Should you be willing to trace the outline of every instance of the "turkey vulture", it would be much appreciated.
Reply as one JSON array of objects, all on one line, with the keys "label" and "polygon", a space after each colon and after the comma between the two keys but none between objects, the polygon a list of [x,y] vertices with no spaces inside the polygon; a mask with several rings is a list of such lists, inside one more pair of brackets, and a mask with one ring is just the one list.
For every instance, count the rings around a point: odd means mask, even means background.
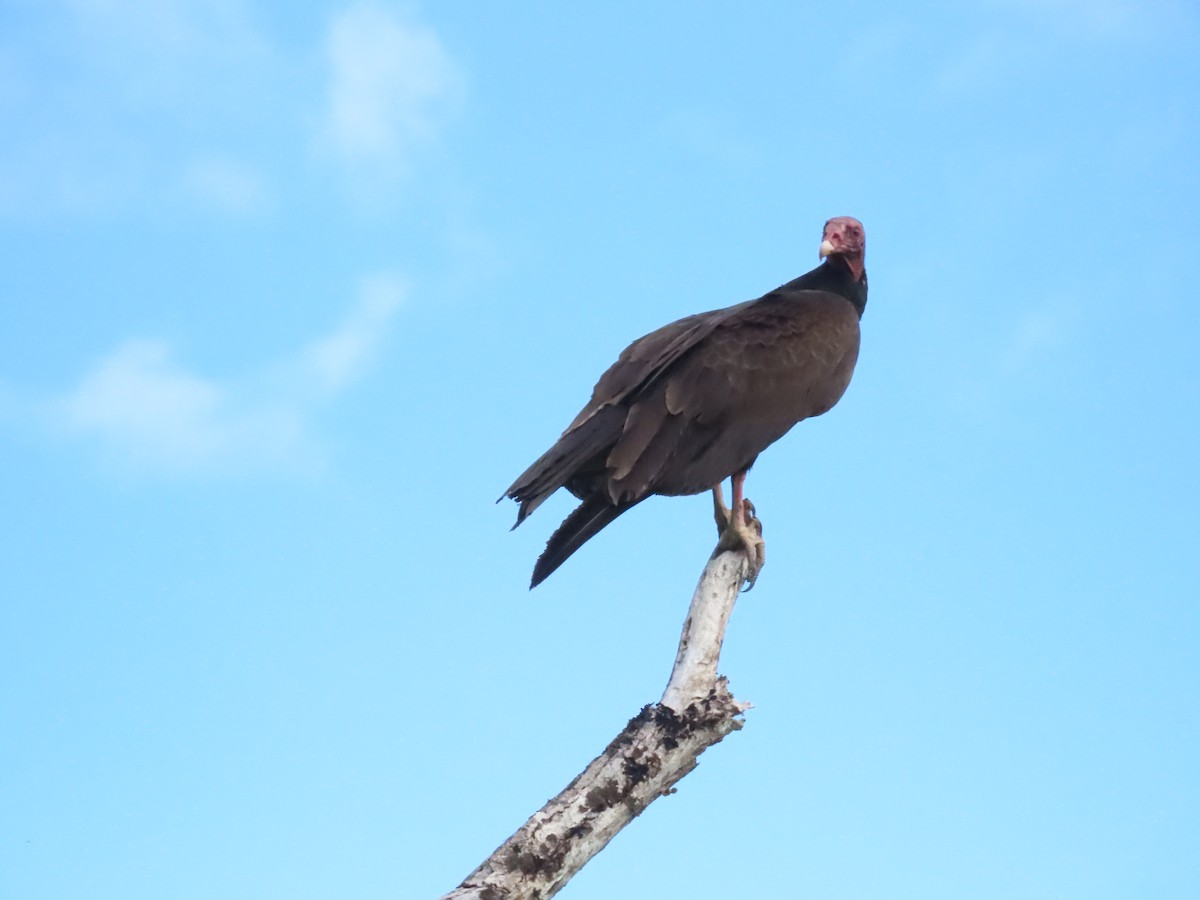
[{"label": "turkey vulture", "polygon": [[[533,570],[531,588],[540,583],[601,529],[650,495],[680,496],[712,491],[723,546],[745,548],[751,563],[750,584],[764,561],[764,547],[752,504],[743,496],[743,481],[759,454],[803,419],[825,413],[841,398],[850,381],[859,349],[859,322],[867,301],[863,224],[851,217],[836,217],[825,222],[819,255],[823,262],[816,268],[757,299],[680,319],[633,342],[600,378],[590,400],[558,440],[501,495],[520,502],[515,528],[557,489],[564,486],[582,502],[554,532]],[[720,484],[732,477],[733,507],[725,508]]]}]

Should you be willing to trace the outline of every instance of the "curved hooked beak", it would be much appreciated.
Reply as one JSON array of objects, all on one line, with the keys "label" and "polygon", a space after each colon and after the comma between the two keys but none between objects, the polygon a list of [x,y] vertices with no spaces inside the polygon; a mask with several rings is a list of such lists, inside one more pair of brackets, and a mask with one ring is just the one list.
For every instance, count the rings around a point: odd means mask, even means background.
[{"label": "curved hooked beak", "polygon": [[822,260],[833,253],[835,249],[834,245],[827,239],[821,242],[819,249],[819,259]]}]

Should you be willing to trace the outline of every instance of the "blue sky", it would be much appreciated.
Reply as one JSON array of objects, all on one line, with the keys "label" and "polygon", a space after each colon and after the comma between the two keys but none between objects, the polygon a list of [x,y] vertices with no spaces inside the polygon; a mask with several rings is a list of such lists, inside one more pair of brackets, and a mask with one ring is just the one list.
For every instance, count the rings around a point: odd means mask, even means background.
[{"label": "blue sky", "polygon": [[1003,0],[973,4],[553,4],[11,1],[0,5],[0,548],[0,895],[7,898],[430,897],[449,889],[585,765],[665,682],[690,593],[715,537],[706,497],[651,501],[619,520],[532,594],[525,587],[540,546],[572,504],[557,496],[513,534],[513,508],[492,501],[574,416],[598,375],[628,341],[673,318],[754,297],[812,267],[824,219],[849,213],[866,223],[871,292],[856,380],[836,410],[798,428],[761,457],[747,484],[764,520],[770,558],[757,588],[738,602],[722,662],[736,695],[755,704],[744,730],[708,753],[677,794],[654,805],[568,886],[568,897],[1194,898],[1200,894],[1200,480],[1197,476],[1200,16],[1190,2]]}]

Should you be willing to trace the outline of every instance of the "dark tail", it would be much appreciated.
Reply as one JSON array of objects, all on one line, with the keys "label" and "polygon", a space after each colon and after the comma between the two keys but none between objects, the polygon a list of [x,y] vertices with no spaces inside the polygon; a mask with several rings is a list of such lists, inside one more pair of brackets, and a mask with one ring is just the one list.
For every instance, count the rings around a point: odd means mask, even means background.
[{"label": "dark tail", "polygon": [[520,502],[516,527],[549,496],[562,486],[599,454],[606,454],[621,433],[627,411],[619,407],[606,407],[564,435],[508,488],[500,499],[511,498]]},{"label": "dark tail", "polygon": [[588,540],[639,501],[615,506],[602,497],[593,497],[586,500],[567,517],[549,539],[545,549],[535,564],[530,588],[536,587],[560,566]]}]

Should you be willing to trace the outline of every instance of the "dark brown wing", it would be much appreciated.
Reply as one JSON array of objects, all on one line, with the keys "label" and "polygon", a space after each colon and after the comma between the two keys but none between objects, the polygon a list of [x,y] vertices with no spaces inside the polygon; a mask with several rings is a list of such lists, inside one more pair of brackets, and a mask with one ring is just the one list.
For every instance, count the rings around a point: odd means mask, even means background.
[{"label": "dark brown wing", "polygon": [[630,409],[621,433],[606,460],[606,492],[613,503],[637,502],[650,494],[693,494],[712,488],[723,479],[750,466],[759,453],[803,419],[827,412],[843,394],[850,380],[859,347],[858,312],[841,296],[818,291],[793,292],[786,300],[764,300],[730,309],[731,314],[714,323],[707,335],[642,386]]},{"label": "dark brown wing", "polygon": [[621,403],[664,371],[673,363],[711,333],[716,326],[757,301],[749,301],[735,306],[692,315],[666,325],[636,340],[620,354],[619,358],[599,379],[588,403],[571,423],[564,434],[577,427],[605,406]]},{"label": "dark brown wing", "polygon": [[552,447],[519,476],[502,496],[516,499],[520,504],[517,526],[552,493],[565,485],[582,499],[600,487],[606,476],[607,455],[624,430],[631,400],[662,375],[677,360],[704,339],[720,321],[755,301],[751,301],[732,307],[689,316],[671,323],[634,341],[600,378],[589,401]]}]

